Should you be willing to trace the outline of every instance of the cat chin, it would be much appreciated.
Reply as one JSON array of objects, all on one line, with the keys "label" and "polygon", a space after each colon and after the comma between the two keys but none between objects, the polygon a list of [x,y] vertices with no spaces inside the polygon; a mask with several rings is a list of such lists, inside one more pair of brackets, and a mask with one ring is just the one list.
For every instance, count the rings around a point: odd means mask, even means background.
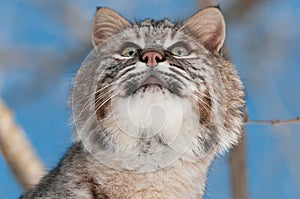
[{"label": "cat chin", "polygon": [[165,85],[161,84],[144,84],[140,86],[135,88],[125,89],[121,93],[120,91],[119,96],[124,97],[129,97],[139,95],[142,97],[149,94],[151,95],[156,94],[172,94],[170,95],[177,97],[175,96],[181,97],[183,96],[183,92],[176,87],[173,88],[170,86]]},{"label": "cat chin", "polygon": [[[190,117],[189,115],[197,115],[192,109],[191,102],[183,98],[177,97],[166,89],[156,86],[148,86],[140,89],[134,94],[127,97],[117,98],[111,102],[112,113],[115,121],[119,128],[125,133],[127,133],[134,137],[150,137],[163,132],[178,132],[180,129],[184,119]],[[166,139],[172,139],[167,136],[166,135]]]},{"label": "cat chin", "polygon": [[[173,161],[175,157],[180,156],[188,150],[194,139],[199,128],[198,113],[193,107],[192,102],[185,98],[175,97],[169,92],[137,92],[136,94],[128,97],[122,97],[112,100],[111,105],[111,112],[103,122],[104,128],[109,126],[109,136],[112,138],[110,143],[114,146],[108,147],[114,149],[114,151],[119,151],[130,154],[144,154],[145,158],[154,159],[163,157],[170,153],[170,161]],[[158,89],[154,87],[148,89]]]}]

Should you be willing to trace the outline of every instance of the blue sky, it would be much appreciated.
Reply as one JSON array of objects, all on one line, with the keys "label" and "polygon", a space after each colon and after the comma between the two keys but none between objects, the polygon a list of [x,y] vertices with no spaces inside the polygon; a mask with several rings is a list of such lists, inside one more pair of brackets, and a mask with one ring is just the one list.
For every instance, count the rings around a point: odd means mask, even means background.
[{"label": "blue sky", "polygon": [[[53,168],[67,149],[72,144],[69,110],[67,104],[68,96],[73,76],[84,57],[78,57],[78,61],[68,62],[70,66],[61,68],[47,65],[49,61],[60,59],[73,49],[83,47],[77,38],[88,37],[93,14],[96,6],[103,6],[113,8],[129,19],[160,18],[182,19],[195,13],[198,9],[196,1],[164,0],[143,1],[133,0],[116,1],[118,0],[66,1],[68,6],[76,5],[83,15],[78,15],[86,25],[85,29],[71,31],[59,18],[55,18],[55,5],[59,1],[49,1],[49,13],[32,3],[35,1],[0,0],[0,54],[4,52],[10,52],[10,56],[22,54],[20,61],[13,58],[1,56],[0,65],[0,95],[14,111],[18,123],[23,127],[36,150],[48,169]],[[300,38],[300,2],[296,0],[286,1],[274,0],[261,3],[255,6],[242,17],[228,22],[228,42],[234,64],[235,63],[245,85],[247,94],[247,106],[252,119],[286,119],[300,115],[300,77],[300,58],[299,54]],[[259,125],[247,125],[247,150],[249,193],[251,198],[293,199],[300,198],[300,147],[299,143],[300,139],[299,124],[277,126]],[[213,165],[209,174],[207,198],[230,198],[230,187],[229,170],[227,162],[228,154],[217,158]],[[4,160],[0,157],[0,198],[10,199],[17,198],[23,191],[15,180]],[[230,8],[232,1],[221,1],[225,11]]]}]

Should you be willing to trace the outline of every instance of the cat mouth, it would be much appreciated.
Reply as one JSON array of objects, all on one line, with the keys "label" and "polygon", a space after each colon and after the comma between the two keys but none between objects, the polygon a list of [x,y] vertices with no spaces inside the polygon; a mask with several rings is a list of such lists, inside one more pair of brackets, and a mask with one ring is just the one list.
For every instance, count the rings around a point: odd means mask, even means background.
[{"label": "cat mouth", "polygon": [[156,86],[161,88],[166,86],[165,85],[165,84],[157,77],[153,75],[151,75],[145,79],[137,89],[138,91],[138,89],[147,87],[152,86]]},{"label": "cat mouth", "polygon": [[139,92],[151,92],[153,93],[163,91],[165,90],[173,94],[181,96],[181,92],[180,91],[182,87],[177,83],[173,81],[170,81],[166,82],[159,77],[160,76],[153,75],[151,74],[138,83],[136,82],[130,82],[126,85],[126,89],[124,95],[125,96],[129,96],[135,94]]},{"label": "cat mouth", "polygon": [[[169,90],[166,84],[156,76],[155,75],[151,75],[149,76],[143,80],[135,90],[133,93],[135,93],[141,90],[144,92],[147,91],[151,91],[153,92],[165,89]],[[170,91],[171,93],[171,90]]]}]

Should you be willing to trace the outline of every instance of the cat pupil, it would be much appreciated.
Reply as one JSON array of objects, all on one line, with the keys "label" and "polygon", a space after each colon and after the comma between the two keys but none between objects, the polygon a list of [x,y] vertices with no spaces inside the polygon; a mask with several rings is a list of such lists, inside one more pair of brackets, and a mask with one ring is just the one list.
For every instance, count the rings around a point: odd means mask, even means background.
[{"label": "cat pupil", "polygon": [[131,47],[127,47],[129,48],[125,48],[122,52],[121,55],[127,57],[131,57],[135,56],[138,52],[138,49]]},{"label": "cat pupil", "polygon": [[178,49],[177,51],[177,55],[181,56],[182,54],[182,49]]},{"label": "cat pupil", "polygon": [[129,51],[129,55],[132,56],[134,55],[134,50],[130,50],[132,51]]}]

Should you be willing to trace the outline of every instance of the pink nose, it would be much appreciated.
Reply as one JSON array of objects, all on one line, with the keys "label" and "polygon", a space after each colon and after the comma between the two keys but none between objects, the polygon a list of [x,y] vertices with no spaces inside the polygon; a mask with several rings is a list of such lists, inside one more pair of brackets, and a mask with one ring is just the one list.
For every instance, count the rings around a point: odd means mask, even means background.
[{"label": "pink nose", "polygon": [[147,66],[152,67],[154,67],[158,65],[158,63],[162,61],[163,59],[162,55],[159,53],[154,51],[150,51],[145,53],[142,55],[142,61],[144,61],[145,62]]}]

